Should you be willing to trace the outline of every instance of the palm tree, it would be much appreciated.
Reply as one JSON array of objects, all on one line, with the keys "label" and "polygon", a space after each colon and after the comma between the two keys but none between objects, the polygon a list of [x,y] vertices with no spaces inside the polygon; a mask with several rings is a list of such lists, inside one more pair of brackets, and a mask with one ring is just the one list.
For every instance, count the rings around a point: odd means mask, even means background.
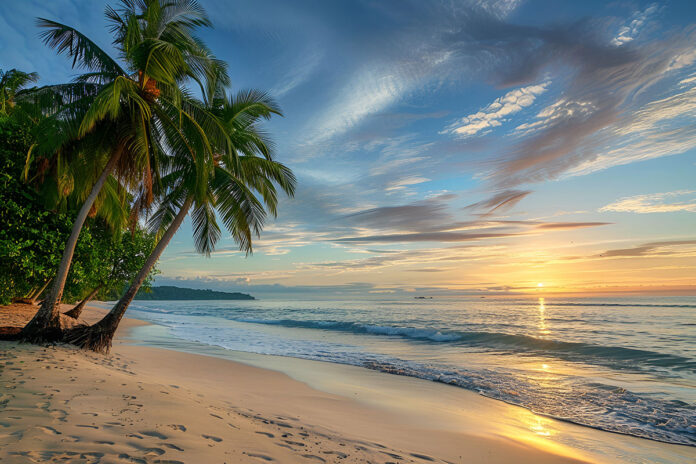
[{"label": "palm tree", "polygon": [[[184,121],[195,128],[194,136],[204,147],[229,145],[228,136],[215,118],[199,105],[192,102],[182,83],[189,81],[200,84],[212,78],[228,83],[225,64],[216,59],[207,48],[193,33],[196,28],[212,26],[204,10],[193,0],[122,0],[119,10],[107,7],[106,13],[122,65],[76,29],[51,20],[39,19],[37,24],[45,30],[42,35],[45,43],[72,58],[73,66],[88,70],[71,83],[40,89],[36,94],[49,94],[48,101],[54,103],[52,119],[63,123],[70,130],[61,132],[64,138],[57,143],[59,156],[90,156],[96,177],[77,215],[52,287],[39,310],[19,335],[24,341],[41,342],[60,338],[61,332],[58,308],[80,231],[107,179],[113,174],[132,189],[144,192],[142,201],[145,206],[153,200],[153,188],[159,173],[157,162],[164,147],[178,143],[183,134],[179,128]],[[91,154],[89,148],[95,140],[99,150]],[[173,140],[163,140],[164,135],[171,136]]]},{"label": "palm tree", "polygon": [[[213,153],[206,159],[195,145],[195,139],[188,144],[181,139],[182,144],[170,146],[171,154],[166,161],[165,173],[162,177],[161,199],[149,222],[152,229],[161,234],[160,240],[129,288],[108,314],[94,326],[81,326],[66,331],[63,341],[99,352],[108,352],[115,332],[123,316],[149,272],[181,225],[185,217],[191,212],[195,246],[198,252],[210,255],[221,235],[216,212],[243,252],[252,253],[252,237],[260,234],[267,213],[277,214],[277,185],[289,196],[294,194],[295,178],[290,169],[272,159],[272,144],[257,126],[259,120],[281,113],[274,101],[261,92],[247,91],[230,98],[209,100],[208,108],[220,118],[232,142],[231,147],[216,146]],[[185,125],[182,130],[189,132],[192,128]],[[218,91],[217,96],[225,95]]]},{"label": "palm tree", "polygon": [[0,68],[0,115],[6,116],[8,113],[8,107],[11,108],[15,106],[15,96],[23,90],[28,84],[36,82],[38,79],[38,74],[34,72],[30,73],[23,72],[16,69],[11,69],[4,72]]}]

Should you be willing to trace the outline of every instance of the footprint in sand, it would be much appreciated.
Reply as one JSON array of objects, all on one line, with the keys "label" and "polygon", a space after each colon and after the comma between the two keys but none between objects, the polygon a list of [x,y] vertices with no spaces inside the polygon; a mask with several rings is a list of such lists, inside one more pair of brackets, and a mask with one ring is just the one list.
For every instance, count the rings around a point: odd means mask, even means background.
[{"label": "footprint in sand", "polygon": [[305,444],[301,442],[288,440],[284,440],[287,444],[299,446],[303,447],[307,446]]},{"label": "footprint in sand", "polygon": [[184,451],[184,449],[179,447],[179,446],[169,443],[162,443],[161,445],[174,450],[182,452]]},{"label": "footprint in sand", "polygon": [[47,434],[52,435],[60,435],[63,433],[59,431],[52,427],[46,426],[37,426],[36,429],[42,431]]},{"label": "footprint in sand", "polygon": [[269,456],[261,454],[253,453],[247,453],[248,456],[266,461],[274,461],[274,459]]},{"label": "footprint in sand", "polygon": [[188,429],[183,425],[177,424],[169,424],[168,426],[173,429],[176,430],[184,432]]},{"label": "footprint in sand", "polygon": [[266,437],[270,438],[274,438],[274,435],[270,433],[266,432],[262,432],[258,431],[254,433],[266,436]]},{"label": "footprint in sand", "polygon": [[147,461],[144,459],[136,458],[129,455],[125,453],[122,453],[118,455],[119,459],[126,460],[124,461],[139,464],[147,464]]},{"label": "footprint in sand", "polygon": [[436,461],[435,460],[435,459],[429,456],[421,454],[415,453],[413,453],[409,454],[413,457],[424,460],[432,462]]},{"label": "footprint in sand", "polygon": [[325,464],[326,460],[318,456],[309,454],[303,454],[302,457],[309,459],[316,460]]},{"label": "footprint in sand", "polygon": [[156,431],[143,431],[139,432],[143,435],[144,435],[161,439],[165,439],[169,438],[165,435]]},{"label": "footprint in sand", "polygon": [[144,448],[146,449],[141,450],[145,452],[145,456],[160,456],[164,454],[165,454],[165,450],[164,450],[160,448]]},{"label": "footprint in sand", "polygon": [[54,419],[61,421],[65,421],[65,420],[67,416],[68,415],[66,411],[57,409],[56,409],[49,411],[49,413]]},{"label": "footprint in sand", "polygon": [[218,443],[224,440],[221,438],[214,436],[203,434],[201,436],[206,439],[211,440]]}]

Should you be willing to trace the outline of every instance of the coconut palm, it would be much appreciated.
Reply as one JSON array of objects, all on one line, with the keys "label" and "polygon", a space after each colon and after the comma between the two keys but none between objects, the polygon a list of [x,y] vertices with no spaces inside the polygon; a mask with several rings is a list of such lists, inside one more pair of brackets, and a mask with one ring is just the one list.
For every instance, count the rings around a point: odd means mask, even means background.
[{"label": "coconut palm", "polygon": [[16,95],[26,88],[28,84],[38,81],[38,74],[34,72],[30,73],[23,72],[16,69],[11,69],[7,71],[0,70],[0,115],[7,115],[9,109],[13,108],[15,104],[15,99]]},{"label": "coconut palm", "polygon": [[[52,287],[38,312],[21,333],[22,340],[38,342],[57,339],[61,336],[58,308],[80,231],[107,179],[114,174],[131,189],[144,192],[142,203],[146,205],[153,201],[153,185],[157,182],[159,171],[157,164],[164,147],[179,144],[183,134],[179,128],[184,122],[194,129],[186,136],[204,151],[213,146],[229,146],[228,136],[215,118],[189,96],[182,84],[189,82],[200,84],[212,79],[227,83],[226,68],[193,33],[198,28],[212,25],[205,12],[194,0],[121,0],[119,9],[107,7],[106,14],[120,60],[112,58],[87,37],[72,27],[46,19],[37,20],[45,43],[71,58],[74,66],[87,70],[72,83],[41,89],[36,93],[51,104],[52,121],[68,130],[57,131],[56,154],[74,159],[87,156],[95,174],[90,188],[85,190],[84,201],[77,215]],[[163,140],[168,135],[173,140]]]},{"label": "coconut palm", "polygon": [[[280,112],[274,101],[261,92],[247,91],[230,98],[217,98],[209,100],[208,109],[219,117],[232,142],[230,147],[216,146],[211,157],[206,159],[196,147],[196,139],[178,139],[182,143],[170,146],[171,154],[166,161],[161,182],[161,198],[156,211],[149,221],[150,227],[161,235],[160,240],[127,291],[106,316],[94,326],[83,326],[67,330],[63,340],[81,347],[101,352],[108,352],[115,330],[150,270],[190,212],[195,246],[198,252],[210,255],[222,233],[217,220],[218,214],[242,251],[252,253],[252,237],[259,235],[267,214],[277,215],[277,186],[288,195],[294,194],[295,178],[290,169],[272,159],[272,144],[257,126],[261,118],[267,119]],[[185,124],[181,130],[189,132],[192,128]],[[217,97],[225,96],[218,90]]]}]

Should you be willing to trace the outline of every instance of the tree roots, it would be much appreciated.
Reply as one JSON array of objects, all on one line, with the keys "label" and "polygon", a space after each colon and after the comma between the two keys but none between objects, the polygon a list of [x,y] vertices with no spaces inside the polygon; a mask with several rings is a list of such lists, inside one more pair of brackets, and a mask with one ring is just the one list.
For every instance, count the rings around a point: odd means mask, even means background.
[{"label": "tree roots", "polygon": [[106,354],[110,351],[115,330],[108,328],[104,328],[98,324],[90,326],[81,325],[65,330],[63,335],[62,342],[74,345],[82,349],[94,351],[99,353]]}]

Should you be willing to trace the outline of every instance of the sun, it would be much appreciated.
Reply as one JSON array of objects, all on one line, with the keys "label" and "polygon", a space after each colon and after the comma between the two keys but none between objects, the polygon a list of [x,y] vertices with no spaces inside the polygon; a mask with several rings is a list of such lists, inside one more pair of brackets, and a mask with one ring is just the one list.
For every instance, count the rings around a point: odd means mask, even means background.
[{"label": "sun", "polygon": [[537,287],[542,288],[544,287],[544,284],[543,283],[539,283],[538,282]]}]

